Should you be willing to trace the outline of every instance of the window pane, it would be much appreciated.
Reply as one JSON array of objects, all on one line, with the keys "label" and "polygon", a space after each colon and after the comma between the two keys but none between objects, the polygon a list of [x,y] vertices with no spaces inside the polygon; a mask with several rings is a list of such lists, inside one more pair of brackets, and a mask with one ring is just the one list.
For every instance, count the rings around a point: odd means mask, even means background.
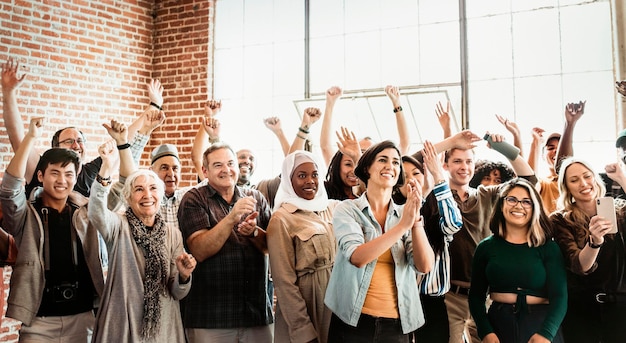
[{"label": "window pane", "polygon": [[512,119],[519,125],[523,141],[531,141],[531,128],[536,127],[543,128],[548,134],[552,132],[562,132],[563,128],[563,115],[564,103],[561,93],[561,77],[557,75],[520,78],[515,79],[515,115]]},{"label": "window pane", "polygon": [[317,0],[313,1],[310,1],[310,22],[310,37],[314,38],[340,35],[344,35],[344,7],[342,1],[332,0]]},{"label": "window pane", "polygon": [[416,0],[396,0],[392,1],[383,1],[379,13],[381,25],[381,28],[395,28],[415,25],[417,24],[416,17],[418,13],[418,5]]},{"label": "window pane", "polygon": [[310,73],[311,91],[315,93],[321,93],[326,91],[330,86],[334,85],[345,86],[344,70],[345,66],[344,51],[344,36],[335,36],[333,37],[311,39],[310,44]]},{"label": "window pane", "polygon": [[243,31],[244,19],[243,0],[234,0],[230,1],[216,1],[215,19],[216,32],[220,33],[215,35],[215,48],[218,49],[232,47],[240,47],[243,43]]},{"label": "window pane", "polygon": [[274,69],[273,73],[274,87],[274,96],[289,95],[293,95],[300,97],[304,92],[304,56],[303,41],[296,41],[294,42],[278,43],[274,45],[274,54],[273,63]]},{"label": "window pane", "polygon": [[511,1],[493,0],[481,0],[479,1],[466,1],[466,14],[467,18],[470,18],[503,14],[508,14],[511,10]]},{"label": "window pane", "polygon": [[251,96],[272,97],[273,91],[273,70],[268,66],[273,66],[273,49],[272,45],[263,45],[259,46],[248,46],[244,48],[244,96]]},{"label": "window pane", "polygon": [[274,19],[272,23],[274,42],[279,42],[301,40],[304,38],[304,31],[305,27],[303,18],[305,14],[304,9],[304,0],[274,0]]},{"label": "window pane", "polygon": [[216,99],[233,98],[238,98],[242,96],[243,92],[243,48],[233,48],[231,49],[224,49],[216,50],[214,56],[215,67],[213,73],[215,85],[214,93]]},{"label": "window pane", "polygon": [[419,0],[419,21],[420,25],[427,24],[451,21],[458,21],[458,0],[439,0],[435,1],[429,0]]},{"label": "window pane", "polygon": [[534,10],[545,8],[553,8],[559,5],[558,4],[557,0],[526,0],[522,1],[511,1],[512,7],[512,11],[515,12]]},{"label": "window pane", "polygon": [[513,14],[513,47],[514,71],[516,76],[524,76],[548,74],[557,74],[561,72],[560,55],[560,50],[558,18],[558,13],[556,9],[547,9]]},{"label": "window pane", "polygon": [[244,41],[246,45],[257,44],[265,44],[273,41],[273,25],[267,25],[268,21],[273,23],[273,6],[269,6],[261,1],[245,1],[244,18]]},{"label": "window pane", "polygon": [[381,87],[380,41],[380,31],[369,32],[357,34],[350,34],[346,35],[345,45],[346,61],[346,88],[351,89],[364,89]]},{"label": "window pane", "polygon": [[563,72],[574,72],[604,70],[612,70],[612,50],[611,29],[610,2],[604,2],[561,8],[561,30],[563,65]]},{"label": "window pane", "polygon": [[468,99],[470,127],[469,128],[477,133],[482,134],[488,131],[493,131],[501,128],[495,117],[496,113],[510,114],[514,113],[514,92],[512,79],[503,79],[499,80],[474,82],[470,82]]},{"label": "window pane", "polygon": [[[468,76],[470,80],[478,80],[510,77],[513,73],[513,66],[510,15],[499,15],[468,20]],[[498,41],[498,45],[493,43]]]},{"label": "window pane", "polygon": [[354,33],[366,31],[378,30],[380,27],[380,9],[381,7],[380,0],[344,0],[345,12],[344,11],[345,19],[345,27],[346,33]]},{"label": "window pane", "polygon": [[419,83],[419,58],[418,29],[416,25],[412,27],[386,30],[381,32],[382,37],[381,48],[381,63],[383,84],[404,85],[414,85]]},{"label": "window pane", "polygon": [[459,39],[459,31],[458,22],[444,23],[420,26],[420,69],[421,75],[420,84],[429,84],[460,81],[460,62]]}]

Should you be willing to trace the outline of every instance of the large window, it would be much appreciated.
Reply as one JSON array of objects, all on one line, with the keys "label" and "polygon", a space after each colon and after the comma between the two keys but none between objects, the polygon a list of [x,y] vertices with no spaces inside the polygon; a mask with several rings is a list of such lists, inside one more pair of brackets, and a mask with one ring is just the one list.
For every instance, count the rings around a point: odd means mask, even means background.
[{"label": "large window", "polygon": [[[264,117],[279,116],[289,141],[295,136],[303,109],[310,106],[324,108],[324,93],[329,86],[338,85],[344,89],[344,97],[336,104],[334,126],[346,126],[361,136],[372,136],[375,140],[398,139],[391,106],[383,91],[386,84],[400,86],[414,149],[419,148],[424,139],[438,140],[443,137],[434,110],[436,103],[450,101],[454,119],[453,130],[461,129],[463,103],[467,105],[465,114],[469,128],[479,133],[490,131],[508,134],[496,120],[494,114],[499,114],[517,122],[521,129],[526,149],[530,143],[532,127],[541,127],[549,132],[562,130],[565,103],[587,100],[587,110],[575,134],[575,152],[600,167],[614,157],[612,145],[615,129],[615,100],[612,52],[610,1],[539,0],[529,1],[468,1],[464,3],[466,20],[460,20],[459,0],[398,0],[315,0],[308,3],[302,0],[222,0],[217,2],[216,12],[214,85],[216,98],[223,99],[222,136],[236,148],[252,147],[260,158],[254,181],[278,174],[283,155],[277,140],[261,123]],[[499,155],[480,148],[477,152],[484,157],[502,159]],[[321,122],[312,130],[312,138],[317,141]]]}]

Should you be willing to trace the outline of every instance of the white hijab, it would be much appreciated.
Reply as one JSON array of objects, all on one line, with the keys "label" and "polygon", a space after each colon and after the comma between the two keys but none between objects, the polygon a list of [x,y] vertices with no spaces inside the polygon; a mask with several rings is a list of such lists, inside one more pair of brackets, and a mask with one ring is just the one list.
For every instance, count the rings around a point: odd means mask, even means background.
[{"label": "white hijab", "polygon": [[[275,198],[274,211],[278,210],[283,203],[289,203],[301,209],[311,211],[321,211],[327,208],[328,204],[328,197],[324,186],[323,173],[320,169],[323,165],[317,161],[317,157],[313,154],[303,150],[299,150],[286,156],[283,162],[281,177],[281,181]],[[311,200],[307,200],[298,196],[293,189],[291,178],[294,171],[300,164],[311,162],[317,167],[319,176],[317,190],[315,197]]]}]

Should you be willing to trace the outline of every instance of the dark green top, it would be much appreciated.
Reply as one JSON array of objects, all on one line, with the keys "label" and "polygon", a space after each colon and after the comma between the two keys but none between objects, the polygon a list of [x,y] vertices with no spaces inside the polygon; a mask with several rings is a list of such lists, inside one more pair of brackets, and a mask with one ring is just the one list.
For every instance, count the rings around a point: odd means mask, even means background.
[{"label": "dark green top", "polygon": [[476,323],[479,335],[481,339],[494,331],[488,320],[485,303],[487,292],[512,293],[518,293],[518,305],[525,306],[525,295],[532,295],[549,299],[549,311],[541,327],[536,328],[536,333],[552,341],[566,313],[567,307],[567,283],[563,260],[560,249],[554,241],[549,241],[540,247],[530,247],[526,244],[516,244],[510,243],[500,237],[491,236],[483,240],[476,249],[472,264],[471,287],[469,297],[469,304],[471,313]]}]

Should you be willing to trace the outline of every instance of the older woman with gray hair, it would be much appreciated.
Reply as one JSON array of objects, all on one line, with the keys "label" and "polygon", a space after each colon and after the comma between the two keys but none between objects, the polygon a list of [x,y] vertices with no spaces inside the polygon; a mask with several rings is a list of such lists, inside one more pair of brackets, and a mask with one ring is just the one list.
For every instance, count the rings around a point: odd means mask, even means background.
[{"label": "older woman with gray hair", "polygon": [[[88,214],[90,221],[106,241],[110,261],[107,280],[101,301],[93,336],[93,342],[185,342],[184,333],[180,316],[179,300],[187,295],[191,284],[191,274],[196,264],[195,258],[184,251],[181,233],[169,227],[159,213],[160,204],[164,191],[163,183],[154,172],[147,170],[134,171],[135,167],[126,143],[125,126],[112,120],[110,125],[104,125],[115,140],[98,148],[103,163],[91,193]],[[127,210],[122,214],[107,210],[106,201],[116,152],[115,143],[120,155],[120,174],[122,178],[127,175],[122,194]]]}]

